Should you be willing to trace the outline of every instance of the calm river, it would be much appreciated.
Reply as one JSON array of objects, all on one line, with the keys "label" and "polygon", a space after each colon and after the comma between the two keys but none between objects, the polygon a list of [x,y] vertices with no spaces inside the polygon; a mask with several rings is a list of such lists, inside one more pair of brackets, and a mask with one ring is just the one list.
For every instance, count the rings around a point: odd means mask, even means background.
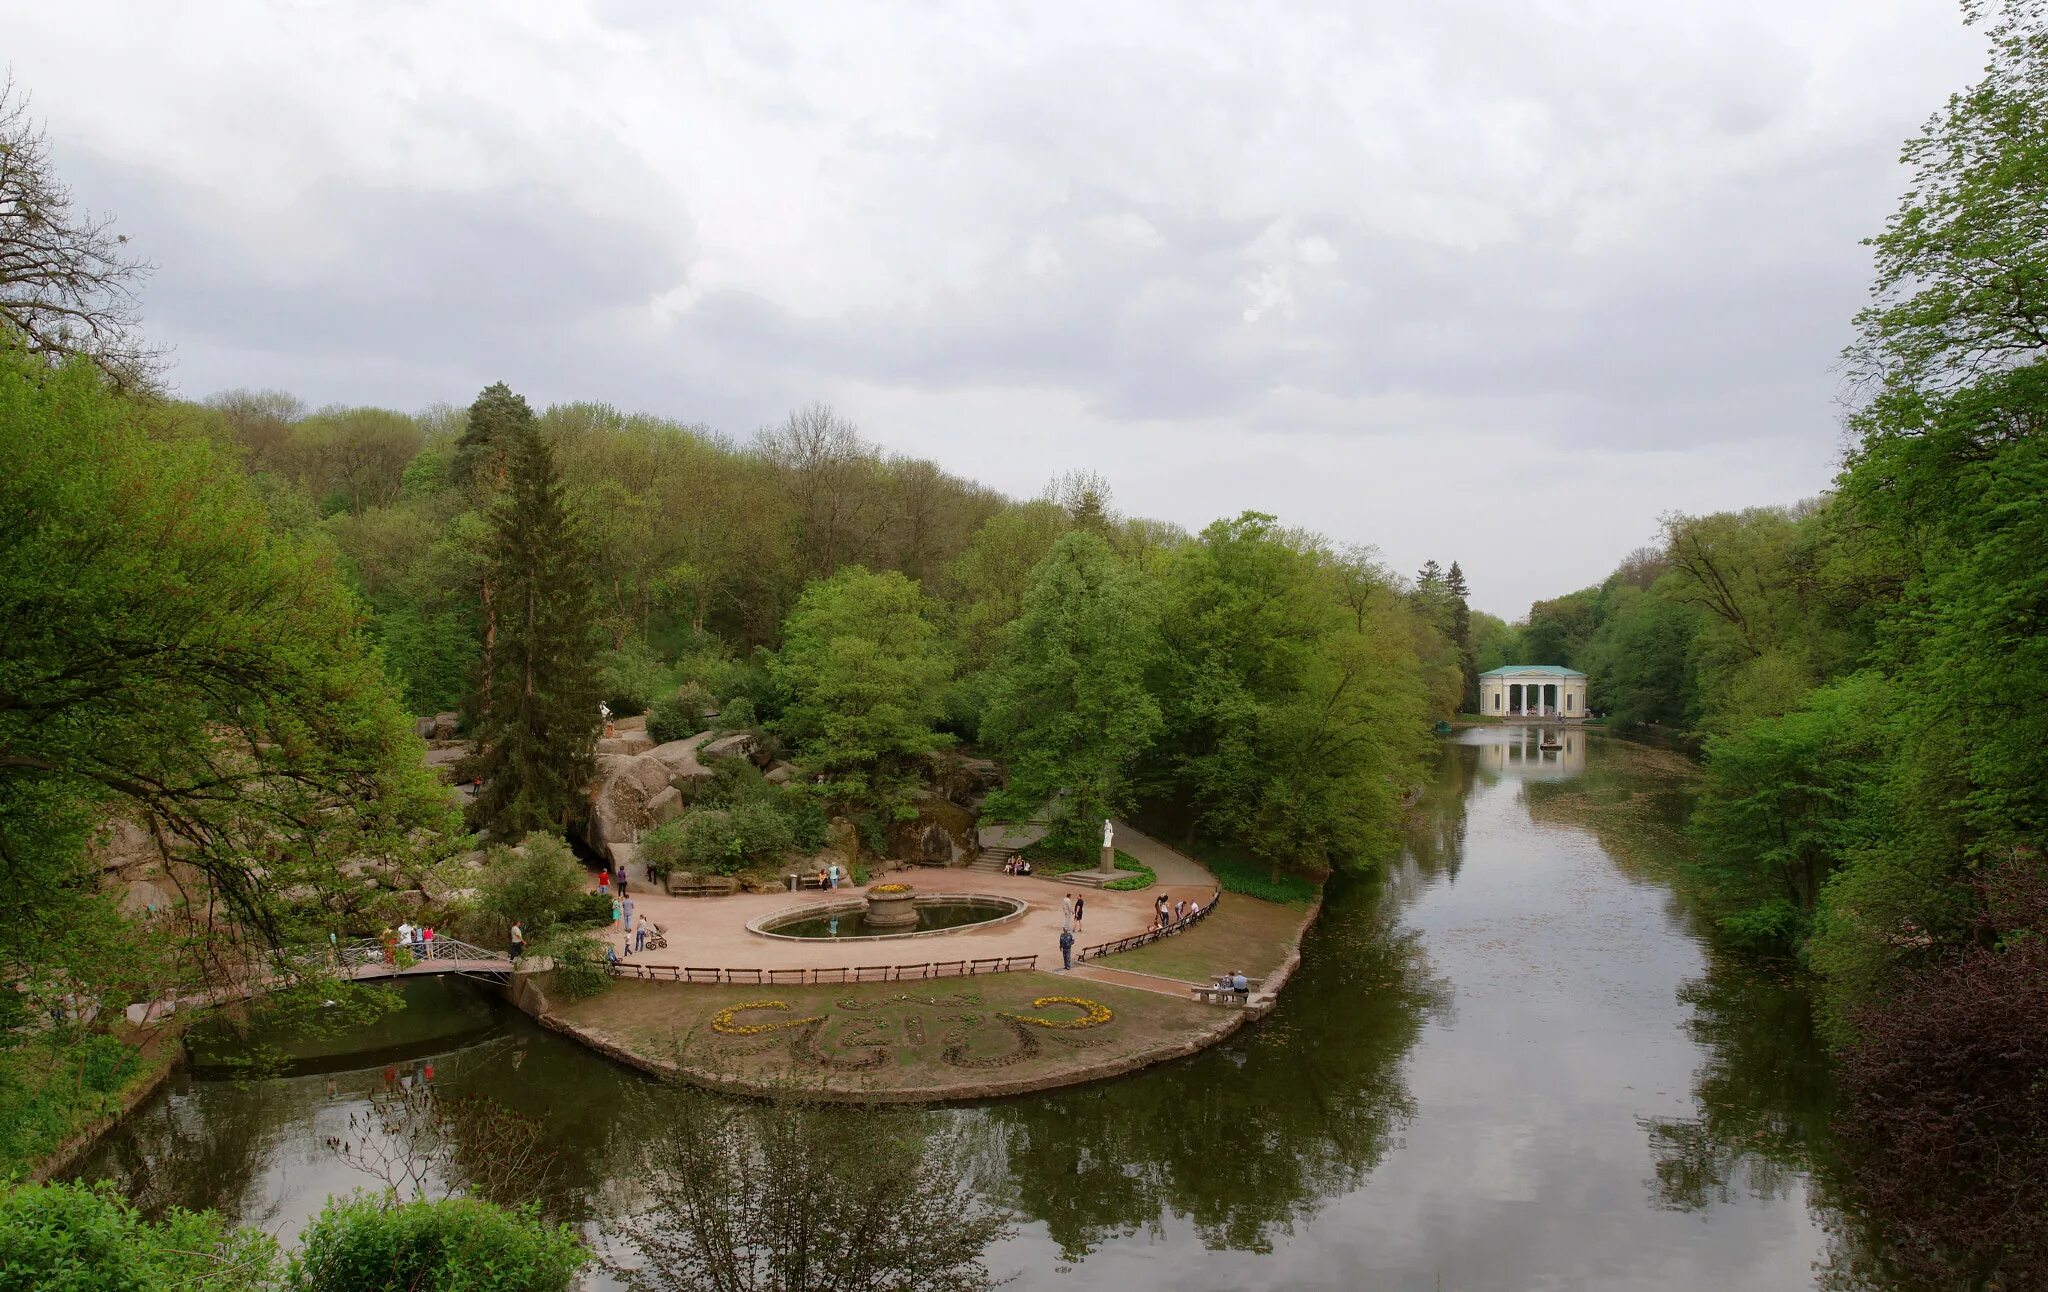
[{"label": "calm river", "polygon": [[[1687,798],[1680,760],[1587,732],[1569,732],[1565,751],[1540,751],[1534,731],[1487,727],[1447,740],[1409,849],[1383,879],[1336,884],[1277,1013],[1220,1049],[1111,1084],[932,1114],[975,1181],[1014,1216],[1015,1232],[987,1250],[989,1270],[1018,1288],[1215,1289],[1792,1289],[1813,1287],[1842,1229],[1807,1172],[1822,1144],[1831,1091],[1801,992],[1711,953],[1697,922],[1660,880]],[[597,1240],[639,1201],[631,1153],[648,1134],[649,1083],[553,1036],[461,981],[410,984],[411,1007],[343,1046],[297,1047],[292,1075],[250,1080],[202,1067],[186,1073],[98,1149],[79,1174],[114,1177],[146,1207],[209,1207],[290,1238],[327,1195],[373,1184],[328,1147],[329,1136],[359,1142],[369,1099],[390,1086],[430,1080],[439,1093],[482,1093],[541,1120],[557,1166],[543,1198]]]}]

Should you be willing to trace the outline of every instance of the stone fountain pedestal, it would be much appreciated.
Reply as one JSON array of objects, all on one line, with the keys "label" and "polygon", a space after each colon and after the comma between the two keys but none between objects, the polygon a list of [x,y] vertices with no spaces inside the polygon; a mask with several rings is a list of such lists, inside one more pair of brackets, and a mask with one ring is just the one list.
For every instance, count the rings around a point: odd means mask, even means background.
[{"label": "stone fountain pedestal", "polygon": [[916,925],[918,917],[915,905],[915,890],[909,885],[892,883],[875,886],[869,890],[866,899],[865,921],[868,926],[878,928],[902,928]]}]

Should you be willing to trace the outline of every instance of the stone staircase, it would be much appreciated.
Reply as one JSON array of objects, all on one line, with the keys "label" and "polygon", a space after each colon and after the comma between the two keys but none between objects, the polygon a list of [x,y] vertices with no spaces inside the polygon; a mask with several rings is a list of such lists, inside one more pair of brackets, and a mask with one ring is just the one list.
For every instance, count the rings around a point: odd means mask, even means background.
[{"label": "stone staircase", "polygon": [[1019,848],[984,848],[974,860],[969,863],[968,869],[985,873],[1002,873],[1004,866],[1017,855]]}]

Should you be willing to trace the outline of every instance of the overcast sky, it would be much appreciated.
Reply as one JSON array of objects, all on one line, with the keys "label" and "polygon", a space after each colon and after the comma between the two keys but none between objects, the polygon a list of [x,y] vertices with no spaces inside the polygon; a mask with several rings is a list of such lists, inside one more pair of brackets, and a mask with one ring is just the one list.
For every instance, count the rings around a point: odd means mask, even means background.
[{"label": "overcast sky", "polygon": [[1481,608],[1515,618],[1534,600],[1593,582],[1655,533],[1659,514],[1795,501],[1827,486],[1841,442],[1837,356],[1870,277],[1865,248],[1904,186],[1898,144],[1984,61],[1951,0],[1416,0],[1338,4],[692,4],[647,0],[515,4],[73,3],[8,6],[4,48],[83,204],[108,212],[160,268],[145,291],[148,332],[174,349],[181,393],[278,386],[318,403],[457,404],[501,378],[539,403],[590,398],[747,434],[810,399],[828,399],[880,444],[1025,496],[1065,467],[1107,474],[1121,510],[1198,526],[1249,507],[1380,550],[1397,569],[1460,559]]}]

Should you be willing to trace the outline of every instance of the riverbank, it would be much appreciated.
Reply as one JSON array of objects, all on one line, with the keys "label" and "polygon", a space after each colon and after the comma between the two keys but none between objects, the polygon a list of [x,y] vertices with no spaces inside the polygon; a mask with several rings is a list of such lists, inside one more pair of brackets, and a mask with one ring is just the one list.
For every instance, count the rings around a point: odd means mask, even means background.
[{"label": "riverbank", "polygon": [[[1147,946],[1090,962],[1071,971],[1029,971],[921,981],[833,985],[730,986],[621,980],[599,996],[571,1002],[548,994],[545,975],[519,977],[508,989],[508,999],[543,1025],[639,1071],[733,1094],[793,1093],[847,1102],[963,1102],[1092,1083],[1179,1059],[1214,1045],[1267,1013],[1299,963],[1300,940],[1319,914],[1320,899],[1297,907],[1233,895],[1197,927]],[[1189,989],[1234,968],[1265,979],[1261,993],[1246,1007],[1198,1003]]]},{"label": "riverbank", "polygon": [[80,1074],[68,1072],[56,1052],[48,1052],[48,1062],[39,1063],[32,1046],[13,1053],[4,1076],[8,1108],[5,1151],[0,1173],[19,1170],[32,1182],[46,1181],[60,1175],[88,1153],[133,1110],[159,1090],[184,1060],[181,1025],[157,1030],[136,1047],[129,1036],[103,1038],[128,1047],[132,1066],[111,1090],[81,1090]]}]

